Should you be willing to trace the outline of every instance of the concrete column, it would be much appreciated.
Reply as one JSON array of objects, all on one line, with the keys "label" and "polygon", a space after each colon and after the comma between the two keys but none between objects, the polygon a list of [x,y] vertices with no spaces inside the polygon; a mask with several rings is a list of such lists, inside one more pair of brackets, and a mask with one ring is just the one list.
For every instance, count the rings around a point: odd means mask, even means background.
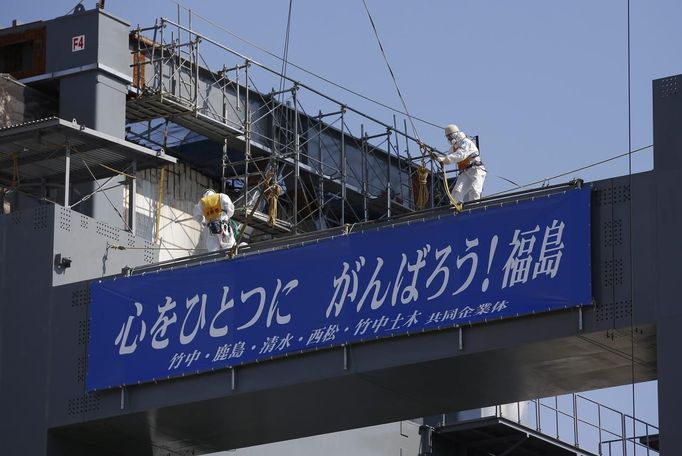
[{"label": "concrete column", "polygon": [[682,192],[679,187],[682,180],[682,129],[680,125],[682,118],[682,95],[680,89],[682,76],[653,80],[654,155],[657,199],[651,203],[656,205],[656,221],[658,234],[656,238],[656,260],[659,266],[658,281],[651,291],[657,295],[657,354],[659,417],[661,454],[682,454],[682,433],[678,432],[680,412],[682,408],[682,356],[679,350],[679,331],[682,326],[682,308],[679,296],[679,262],[682,257],[682,212]]}]

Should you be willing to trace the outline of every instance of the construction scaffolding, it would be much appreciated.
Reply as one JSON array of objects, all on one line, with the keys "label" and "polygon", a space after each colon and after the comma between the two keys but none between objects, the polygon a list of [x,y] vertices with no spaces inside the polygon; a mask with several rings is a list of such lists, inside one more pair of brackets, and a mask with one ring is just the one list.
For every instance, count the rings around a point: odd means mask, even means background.
[{"label": "construction scaffolding", "polygon": [[[236,203],[235,218],[250,225],[266,237],[292,232],[306,232],[360,222],[388,218],[415,210],[446,204],[438,164],[421,154],[419,140],[407,133],[407,121],[402,119],[402,129],[394,115],[391,123],[384,123],[227,47],[192,29],[192,15],[190,10],[186,27],[180,20],[158,19],[153,26],[132,31],[130,42],[133,71],[133,93],[127,101],[128,140],[159,147],[196,166],[222,183],[222,190],[230,195]],[[419,207],[416,203],[419,192],[429,195]],[[429,171],[426,181],[419,179],[419,169]],[[222,62],[212,66],[205,55]],[[314,104],[316,114],[306,107]]]}]

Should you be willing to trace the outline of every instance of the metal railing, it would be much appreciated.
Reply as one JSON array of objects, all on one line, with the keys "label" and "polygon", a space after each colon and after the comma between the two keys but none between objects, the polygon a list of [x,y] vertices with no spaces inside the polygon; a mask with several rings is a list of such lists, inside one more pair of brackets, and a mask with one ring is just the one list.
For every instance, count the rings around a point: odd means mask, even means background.
[{"label": "metal railing", "polygon": [[494,410],[495,416],[511,421],[587,452],[604,456],[652,456],[660,454],[650,446],[651,436],[657,435],[659,431],[657,427],[624,413],[577,394],[573,394],[525,401],[496,406]]},{"label": "metal railing", "polygon": [[[430,171],[428,208],[447,202],[438,181],[439,166],[429,157],[422,157],[419,141],[407,131],[407,122],[403,119],[401,126],[394,115],[391,122],[383,122],[248,57],[192,29],[190,12],[188,26],[166,18],[158,19],[154,26],[134,31],[131,48],[139,96],[129,102],[129,116],[141,122],[135,136],[143,137],[162,130],[148,122],[154,117],[164,117],[218,141],[224,141],[222,167],[223,187],[230,186],[244,195],[269,173],[274,173],[284,190],[280,200],[281,214],[297,231],[308,231],[315,225],[317,229],[383,218],[421,208],[416,206],[417,172],[420,162]],[[230,137],[243,139],[245,149],[238,158],[228,153],[228,141]],[[220,60],[220,65],[211,68],[209,61]],[[278,86],[283,89],[278,91],[260,89]],[[249,211],[244,196],[242,212]],[[163,134],[163,146],[167,146],[168,134]]]}]

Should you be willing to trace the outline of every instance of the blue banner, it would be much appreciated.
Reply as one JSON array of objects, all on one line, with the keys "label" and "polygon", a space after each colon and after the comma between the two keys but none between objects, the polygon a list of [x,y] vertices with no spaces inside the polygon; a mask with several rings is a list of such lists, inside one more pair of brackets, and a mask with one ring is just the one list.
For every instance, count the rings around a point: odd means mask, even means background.
[{"label": "blue banner", "polygon": [[87,391],[214,370],[298,352],[432,330],[443,330],[461,325],[588,304],[592,302],[590,255],[590,188],[576,189],[516,204],[341,236],[304,246],[186,268],[92,282],[89,358],[87,365]]}]

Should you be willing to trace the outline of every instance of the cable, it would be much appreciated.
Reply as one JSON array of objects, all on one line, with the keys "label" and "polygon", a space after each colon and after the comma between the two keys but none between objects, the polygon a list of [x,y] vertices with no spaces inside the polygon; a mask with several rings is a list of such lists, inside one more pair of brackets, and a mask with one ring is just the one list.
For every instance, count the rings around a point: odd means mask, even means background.
[{"label": "cable", "polygon": [[78,6],[82,4],[84,0],[80,0],[76,5],[63,15],[65,15],[65,16],[70,14],[75,11]]},{"label": "cable", "polygon": [[389,71],[399,98],[412,127],[415,138],[421,142],[415,126],[404,99],[399,87],[395,74],[389,62],[385,51],[381,41],[375,24],[367,5],[366,0],[362,0],[364,7],[369,19],[375,36],[385,62]]},{"label": "cable", "polygon": [[544,183],[562,177],[596,166],[645,150],[653,147],[653,144],[621,154],[596,162],[587,165],[576,169],[559,174],[554,176],[541,179],[524,185],[520,185],[506,190],[489,195],[486,196],[489,197],[498,196],[509,192]]},{"label": "cable", "polygon": [[[408,114],[396,108],[390,106],[346,87],[327,78],[304,68],[288,60],[287,64],[305,73],[344,91],[396,113],[407,116]],[[281,57],[246,39],[196,12],[192,10],[193,15],[203,20],[214,27],[253,47],[270,56],[278,60],[282,60]],[[444,127],[416,116],[411,117],[415,120],[439,129],[443,129]],[[188,9],[176,0],[167,0],[183,8]]]},{"label": "cable", "polygon": [[[293,0],[289,0],[289,4],[284,46],[282,62],[282,66],[280,82],[279,91],[282,92],[284,88],[285,81],[287,69],[288,55],[291,25],[292,9]],[[283,100],[283,95],[285,94],[281,93],[281,103]]]}]

